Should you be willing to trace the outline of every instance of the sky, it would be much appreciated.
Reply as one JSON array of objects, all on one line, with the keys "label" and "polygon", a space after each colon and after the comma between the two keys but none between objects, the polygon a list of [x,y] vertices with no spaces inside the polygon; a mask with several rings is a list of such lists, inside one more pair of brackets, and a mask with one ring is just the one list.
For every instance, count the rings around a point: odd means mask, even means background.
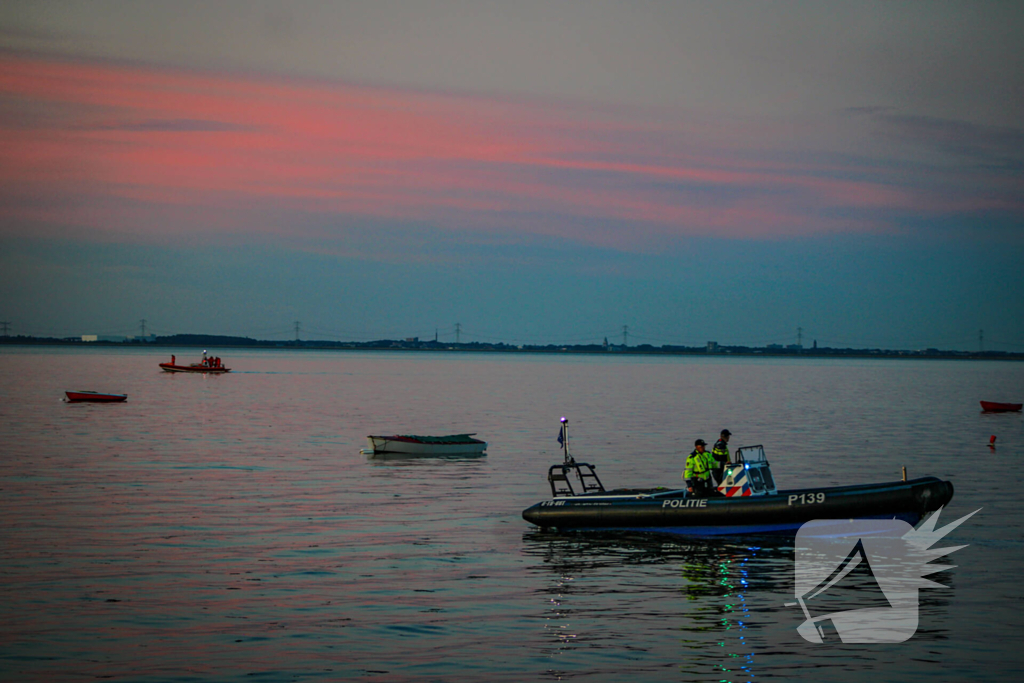
[{"label": "sky", "polygon": [[768,345],[1024,351],[1024,4],[1008,2],[783,2],[380,0],[374,2],[116,1],[66,2],[7,0],[0,4],[0,315],[10,334],[56,336],[140,334],[217,334],[276,339],[324,340],[441,339],[518,344],[610,343]]}]

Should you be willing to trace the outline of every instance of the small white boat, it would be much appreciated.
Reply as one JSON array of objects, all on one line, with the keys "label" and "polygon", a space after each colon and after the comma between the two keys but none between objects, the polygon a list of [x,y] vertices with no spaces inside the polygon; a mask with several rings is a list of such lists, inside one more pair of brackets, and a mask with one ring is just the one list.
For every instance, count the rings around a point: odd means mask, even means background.
[{"label": "small white boat", "polygon": [[458,434],[442,436],[398,435],[386,436],[377,436],[371,435],[367,437],[370,447],[360,452],[367,455],[384,454],[394,454],[427,456],[448,455],[467,455],[482,454],[486,448],[486,442],[473,438],[474,434]]}]

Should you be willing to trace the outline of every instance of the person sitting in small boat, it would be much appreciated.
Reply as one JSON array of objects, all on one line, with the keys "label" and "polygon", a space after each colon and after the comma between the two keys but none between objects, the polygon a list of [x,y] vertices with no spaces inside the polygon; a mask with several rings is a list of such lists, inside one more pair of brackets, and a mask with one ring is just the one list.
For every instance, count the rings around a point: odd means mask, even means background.
[{"label": "person sitting in small boat", "polygon": [[712,474],[716,485],[722,484],[725,466],[730,462],[730,454],[728,448],[728,444],[731,433],[727,428],[720,431],[720,438],[714,445],[711,453],[715,462]]},{"label": "person sitting in small boat", "polygon": [[695,442],[695,449],[687,457],[684,474],[687,486],[687,491],[695,497],[707,497],[713,494],[714,490],[710,480],[712,470],[715,462],[710,453],[705,452],[706,441],[698,438]]},{"label": "person sitting in small boat", "polygon": [[173,353],[171,359],[171,365],[175,365],[176,363],[176,357]]}]

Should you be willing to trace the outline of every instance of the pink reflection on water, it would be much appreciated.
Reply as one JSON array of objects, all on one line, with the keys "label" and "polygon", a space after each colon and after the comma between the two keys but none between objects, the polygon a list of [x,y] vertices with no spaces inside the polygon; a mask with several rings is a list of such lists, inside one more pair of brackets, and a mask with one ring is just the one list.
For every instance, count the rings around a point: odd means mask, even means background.
[{"label": "pink reflection on water", "polygon": [[[561,458],[555,438],[559,417],[572,419],[574,451],[599,465],[603,482],[613,486],[676,482],[693,438],[729,426],[739,442],[765,442],[781,487],[796,487],[808,471],[822,484],[835,485],[899,470],[908,454],[890,444],[930,443],[912,471],[948,476],[963,462],[963,443],[983,444],[993,430],[964,396],[1019,387],[1023,369],[1012,363],[809,361],[384,354],[217,350],[237,371],[223,377],[169,376],[156,367],[170,351],[17,349],[0,348],[0,520],[0,611],[6,670],[19,680],[54,680],[79,676],[227,679],[253,673],[390,680],[456,679],[536,680],[549,669],[619,680],[634,673],[639,655],[663,669],[722,661],[723,567],[733,576],[745,549],[703,551],[724,566],[700,561],[700,551],[677,541],[653,547],[588,543],[578,538],[545,539],[519,517],[522,509],[548,496],[545,468]],[[491,444],[485,459],[379,463],[360,455],[367,433],[479,433]],[[1005,539],[1020,537],[1019,497],[1013,488],[957,479],[957,499],[983,495],[1009,513],[978,527],[978,547],[996,546],[989,559],[1015,552]],[[989,604],[992,587],[1011,595],[1015,576],[1004,567],[965,562],[955,598],[987,607],[975,620],[1012,619],[1013,602]],[[126,404],[76,405],[59,401],[68,386],[123,391],[131,396]],[[935,628],[915,646],[921,656],[952,631],[941,605],[932,608]],[[867,670],[884,662],[907,677],[919,674],[923,656],[891,663],[868,653],[860,664]],[[748,600],[770,603],[778,576],[770,562]],[[778,629],[780,614],[769,607],[756,615],[762,633]],[[1001,452],[1011,457],[1020,450],[1020,439],[1000,434]],[[814,652],[799,654],[817,668],[836,664]]]}]

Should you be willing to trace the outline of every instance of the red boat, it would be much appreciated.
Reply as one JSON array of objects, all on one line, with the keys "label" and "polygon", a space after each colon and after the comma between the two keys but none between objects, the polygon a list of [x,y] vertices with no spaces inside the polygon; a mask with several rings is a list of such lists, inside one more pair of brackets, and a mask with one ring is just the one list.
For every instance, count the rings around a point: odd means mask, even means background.
[{"label": "red boat", "polygon": [[114,394],[100,393],[93,391],[66,391],[66,402],[99,402],[103,403],[124,402],[127,398],[127,394]]},{"label": "red boat", "polygon": [[221,364],[220,359],[215,357],[207,357],[205,350],[202,362],[185,365],[180,365],[176,364],[176,357],[172,355],[172,360],[168,363],[160,363],[159,365],[164,371],[172,373],[193,373],[216,374],[222,374],[230,372],[230,369]]},{"label": "red boat", "polygon": [[1004,403],[998,402],[980,401],[983,412],[1021,412],[1024,407],[1024,404],[1018,403]]}]

